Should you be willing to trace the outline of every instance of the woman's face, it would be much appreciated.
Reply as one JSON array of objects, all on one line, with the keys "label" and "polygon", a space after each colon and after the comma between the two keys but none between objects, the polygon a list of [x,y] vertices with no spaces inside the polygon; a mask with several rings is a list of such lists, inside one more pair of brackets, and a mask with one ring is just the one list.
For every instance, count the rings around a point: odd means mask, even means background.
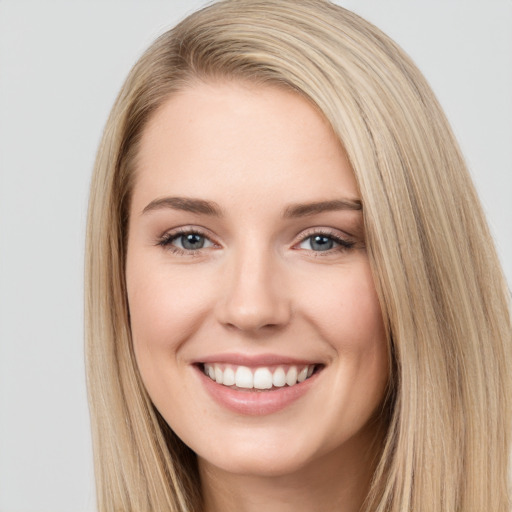
[{"label": "woman's face", "polygon": [[300,95],[274,87],[225,82],[194,85],[169,99],[150,120],[142,137],[130,212],[126,277],[134,348],[142,379],[154,404],[178,436],[199,455],[200,464],[237,474],[287,475],[316,462],[357,456],[373,435],[369,420],[383,399],[388,375],[387,348],[382,318],[364,244],[363,218],[355,179],[345,152],[324,120]]}]

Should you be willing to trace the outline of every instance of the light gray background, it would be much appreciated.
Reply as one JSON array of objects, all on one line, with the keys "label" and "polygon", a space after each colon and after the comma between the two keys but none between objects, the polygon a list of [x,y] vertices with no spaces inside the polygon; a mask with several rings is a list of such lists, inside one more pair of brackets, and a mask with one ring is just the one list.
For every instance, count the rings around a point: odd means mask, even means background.
[{"label": "light gray background", "polygon": [[[205,2],[199,0],[160,1],[0,0],[0,512],[79,512],[95,510],[91,451],[83,369],[82,286],[84,232],[88,183],[95,152],[108,111],[127,72],[146,46],[162,31]],[[489,218],[508,278],[512,284],[512,66],[512,0],[352,0],[337,2],[356,11],[390,34],[411,55],[428,78],[445,109],[462,146]]]}]

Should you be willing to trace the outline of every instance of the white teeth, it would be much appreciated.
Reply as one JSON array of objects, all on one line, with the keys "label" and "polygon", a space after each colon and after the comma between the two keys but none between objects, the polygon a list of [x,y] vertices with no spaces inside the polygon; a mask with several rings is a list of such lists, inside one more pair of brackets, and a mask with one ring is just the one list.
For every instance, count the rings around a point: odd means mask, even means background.
[{"label": "white teeth", "polygon": [[286,375],[286,382],[289,386],[293,386],[297,381],[297,368],[293,365],[288,371]]},{"label": "white teeth", "polygon": [[293,386],[304,381],[312,375],[316,365],[309,365],[297,368],[297,366],[291,366],[287,368],[280,366],[272,370],[267,367],[260,367],[252,370],[248,367],[244,366],[233,366],[222,364],[204,364],[204,373],[219,384],[227,386],[235,386],[239,388],[265,390],[274,387]]},{"label": "white teeth", "polygon": [[272,382],[274,386],[279,387],[283,387],[286,383],[286,376],[285,372],[283,368],[280,367],[275,370],[273,375],[272,378]]},{"label": "white teeth", "polygon": [[304,381],[305,380],[306,380],[308,372],[308,367],[305,367],[300,371],[298,375],[297,380],[299,383]]},{"label": "white teeth", "polygon": [[251,389],[249,388],[253,388],[253,375],[251,371],[248,367],[240,366],[236,369],[235,378],[235,383],[237,387]]},{"label": "white teeth", "polygon": [[223,384],[227,386],[231,386],[235,384],[235,373],[233,369],[228,367],[224,371],[223,380]]},{"label": "white teeth", "polygon": [[273,384],[272,379],[273,379],[272,374],[268,368],[258,368],[254,374],[254,388],[259,389],[271,389]]}]

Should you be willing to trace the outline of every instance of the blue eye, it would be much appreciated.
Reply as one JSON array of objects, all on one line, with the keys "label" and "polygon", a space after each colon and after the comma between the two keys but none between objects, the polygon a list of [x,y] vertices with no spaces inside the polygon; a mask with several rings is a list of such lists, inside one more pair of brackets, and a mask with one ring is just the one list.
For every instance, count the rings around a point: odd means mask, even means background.
[{"label": "blue eye", "polygon": [[167,234],[159,241],[159,245],[176,251],[187,252],[187,251],[192,252],[214,246],[213,242],[205,236],[199,233],[192,231],[187,232],[182,232]]},{"label": "blue eye", "polygon": [[303,239],[299,246],[299,248],[317,252],[325,252],[335,250],[344,250],[352,248],[354,246],[354,242],[348,241],[333,235],[327,234],[317,233]]},{"label": "blue eye", "polygon": [[331,249],[335,246],[335,241],[331,238],[327,236],[321,235],[316,235],[308,238],[311,249],[315,251],[326,251]]},{"label": "blue eye", "polygon": [[188,250],[197,250],[203,248],[205,245],[206,240],[205,237],[196,233],[190,233],[188,234],[184,234],[177,237],[174,241],[181,245],[181,248]]}]

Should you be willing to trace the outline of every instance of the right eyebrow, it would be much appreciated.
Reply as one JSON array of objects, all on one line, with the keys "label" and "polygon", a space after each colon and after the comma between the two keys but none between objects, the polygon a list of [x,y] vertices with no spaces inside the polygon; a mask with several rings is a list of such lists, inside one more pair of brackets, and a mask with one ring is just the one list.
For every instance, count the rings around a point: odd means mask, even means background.
[{"label": "right eyebrow", "polygon": [[362,202],[358,199],[335,199],[333,200],[321,201],[317,202],[293,204],[287,207],[284,212],[284,217],[289,218],[310,216],[324,212],[349,210],[356,211],[362,211]]},{"label": "right eyebrow", "polygon": [[152,201],[143,209],[142,214],[161,209],[172,209],[185,211],[193,213],[221,217],[223,214],[221,209],[217,203],[200,199],[181,197],[163,197]]}]

